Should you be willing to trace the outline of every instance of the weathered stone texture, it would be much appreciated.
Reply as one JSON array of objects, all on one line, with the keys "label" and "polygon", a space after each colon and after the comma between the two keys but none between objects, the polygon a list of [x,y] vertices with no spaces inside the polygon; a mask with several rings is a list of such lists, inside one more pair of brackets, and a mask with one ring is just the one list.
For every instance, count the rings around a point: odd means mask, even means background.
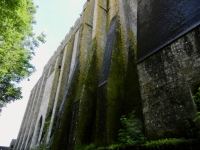
[{"label": "weathered stone texture", "polygon": [[[55,73],[55,72],[53,73],[48,77],[45,88],[43,97],[42,102],[40,108],[40,113],[39,111],[36,123],[36,127],[33,135],[33,140],[31,145],[33,145],[38,144],[38,143],[40,140],[42,132],[39,133],[39,137],[36,136],[36,130],[38,130],[37,128],[39,128],[38,126],[41,116],[43,116],[43,118],[46,116],[46,113],[50,98],[52,86],[54,85],[52,85]],[[44,127],[44,118],[42,122],[41,129]],[[40,130],[41,131],[43,130]]]},{"label": "weathered stone texture", "polygon": [[53,107],[52,115],[51,120],[49,127],[48,133],[47,140],[46,142],[48,143],[51,137],[52,131],[52,130],[54,127],[55,122],[58,110],[59,105],[60,106],[62,98],[64,95],[64,94],[68,81],[70,69],[71,60],[72,52],[72,47],[74,38],[73,37],[66,46],[64,50],[63,59],[62,58],[62,63],[59,67],[60,71],[61,69],[60,74],[58,84],[57,90]]},{"label": "weathered stone texture", "polygon": [[70,79],[72,71],[74,67],[76,58],[77,58],[77,52],[78,44],[79,30],[78,30],[75,35],[74,44],[73,48],[71,61],[70,68],[69,76],[68,81]]},{"label": "weathered stone texture", "polygon": [[[43,97],[42,103],[40,108],[40,112],[39,112],[37,124],[39,124],[38,123],[40,116],[43,116],[44,119],[42,123],[40,134],[39,136],[38,141],[43,142],[41,141],[45,139],[43,139],[45,135],[42,134],[44,134],[43,130],[44,126],[48,120],[46,119],[50,119],[52,115],[52,111],[54,102],[57,89],[58,81],[60,73],[59,66],[60,66],[60,62],[62,55],[58,55],[58,56],[55,63],[54,71],[49,77],[47,80]],[[35,133],[34,134],[35,136]]]},{"label": "weathered stone texture", "polygon": [[94,1],[89,1],[87,2],[87,6],[84,10],[82,14],[83,15],[83,19],[82,30],[79,37],[80,37],[80,42],[78,43],[80,48],[80,53],[79,51],[80,57],[81,58],[77,58],[80,60],[80,68],[82,73],[86,60],[87,54],[87,52],[88,50],[92,40],[92,36],[93,22],[93,15],[90,14],[93,14],[94,10]]},{"label": "weathered stone texture", "polygon": [[97,58],[98,64],[97,62],[98,71],[100,71],[102,64],[103,56],[105,49],[106,42],[107,38],[107,28],[108,10],[107,5],[108,7],[108,1],[106,0],[104,1],[100,0],[96,0],[95,2],[95,6],[93,20],[93,25],[92,36],[93,40],[95,37],[97,41]]},{"label": "weathered stone texture", "polygon": [[196,111],[194,102],[191,97],[197,90],[200,85],[200,26],[194,29],[142,61],[137,63],[137,33],[138,0],[87,0],[84,6],[81,16],[76,22],[47,63],[43,71],[43,75],[36,85],[32,90],[24,117],[15,146],[14,150],[21,150],[35,148],[48,148],[54,150],[59,150],[66,149],[70,150],[82,145],[93,143],[97,146],[104,146],[113,142],[117,142],[119,129],[122,128],[120,121],[120,116],[130,114],[134,109],[135,113],[134,121],[149,140],[164,138],[183,137],[187,137],[184,121],[188,120],[193,127],[199,127],[193,121]]},{"label": "weathered stone texture", "polygon": [[15,147],[17,148],[15,149],[20,149],[21,147],[24,143],[22,143],[25,137],[23,136],[28,133],[24,132],[26,131],[29,118],[30,114],[30,110],[32,106],[35,94],[35,91],[36,85],[31,92],[29,99],[29,101],[27,105],[26,111],[24,115],[23,123],[20,129],[20,133],[18,137],[18,142],[17,140]]},{"label": "weathered stone texture", "polygon": [[158,138],[171,137],[181,137],[184,132],[183,123],[183,119],[187,119],[192,120],[195,116],[195,112],[196,112],[193,100],[192,99],[191,88],[193,84],[200,81],[199,73],[200,69],[200,64],[199,62],[200,58],[198,52],[198,37],[194,35],[200,32],[198,27],[193,30],[175,41],[166,47],[156,53],[145,60],[138,64],[138,68],[141,88],[143,108],[146,132],[150,139]]},{"label": "weathered stone texture", "polygon": [[29,133],[31,126],[32,120],[34,116],[34,111],[36,107],[36,104],[38,99],[39,93],[39,89],[41,82],[41,81],[40,79],[36,85],[38,86],[34,87],[37,89],[35,89],[35,93],[34,96],[35,94],[33,101],[32,106],[29,111],[30,111],[30,115],[27,121],[28,122],[25,133],[24,137],[25,137],[22,145],[22,149],[25,149],[26,147],[27,140],[29,137]]},{"label": "weathered stone texture", "polygon": [[45,73],[44,73],[40,80],[38,81],[40,81],[38,87],[38,91],[37,95],[38,93],[37,101],[36,101],[34,110],[33,115],[31,122],[31,125],[29,129],[28,138],[27,137],[26,142],[25,149],[29,149],[32,139],[34,130],[35,128],[38,115],[40,106],[41,104],[42,95],[44,90],[44,86],[43,86],[45,81],[46,81],[45,79],[47,78]]}]

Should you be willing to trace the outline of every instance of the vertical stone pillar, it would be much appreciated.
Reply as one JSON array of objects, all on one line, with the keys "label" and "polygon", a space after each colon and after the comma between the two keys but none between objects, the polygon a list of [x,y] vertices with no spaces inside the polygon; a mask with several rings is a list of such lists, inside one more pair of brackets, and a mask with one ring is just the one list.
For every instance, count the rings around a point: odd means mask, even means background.
[{"label": "vertical stone pillar", "polygon": [[53,81],[53,87],[52,87],[50,99],[47,111],[47,114],[51,115],[53,114],[48,114],[52,111],[54,103],[56,95],[57,88],[58,86],[58,82],[60,74],[60,69],[59,69],[61,65],[61,60],[63,56],[62,54],[59,54],[56,59],[55,65],[54,68],[55,75]]},{"label": "vertical stone pillar", "polygon": [[[64,134],[69,130],[68,124],[70,124],[71,117],[70,112],[68,115],[68,111],[70,111],[70,109],[67,109],[67,112],[64,111],[66,106],[67,105],[69,101],[65,102],[66,99],[64,99],[66,94],[66,86],[69,86],[70,83],[67,81],[70,81],[69,76],[70,72],[70,68],[72,65],[74,69],[74,65],[76,64],[72,64],[72,56],[73,50],[77,50],[78,49],[74,47],[78,47],[79,41],[79,37],[77,35],[75,39],[75,37],[76,33],[78,35],[80,34],[76,32],[75,35],[72,35],[70,40],[65,47],[65,49],[63,59],[60,76],[59,80],[58,87],[56,95],[57,99],[58,99],[57,102],[55,100],[53,111],[51,122],[51,126],[58,127],[58,128],[56,128],[55,132],[50,134],[51,131],[49,131],[47,140],[49,139],[51,134],[55,135],[51,138],[53,138],[52,149],[62,149],[63,145],[64,142],[66,146],[68,144],[69,140],[67,137],[69,136],[69,132],[68,134]],[[62,109],[62,116],[58,116],[58,110],[61,111]],[[71,76],[73,76],[73,68],[71,71],[72,71]],[[61,117],[59,118],[54,118],[56,117]],[[57,125],[59,122],[59,127]],[[59,83],[62,83],[60,86]],[[74,55],[75,58],[74,59],[77,57]],[[68,106],[71,107],[71,106],[72,105]],[[66,142],[63,141],[67,140],[66,141]]]},{"label": "vertical stone pillar", "polygon": [[69,75],[68,81],[69,83],[69,79],[71,78],[71,76],[75,63],[75,61],[77,57],[78,44],[79,40],[79,36],[80,34],[78,29],[75,34],[74,40],[74,44],[73,48],[71,61]]},{"label": "vertical stone pillar", "polygon": [[[86,131],[85,130],[85,128],[82,128],[82,122],[80,125],[78,122],[79,114],[82,119],[83,114],[79,113],[79,106],[81,107],[80,99],[81,99],[83,94],[82,93],[81,91],[85,91],[84,86],[83,84],[86,70],[85,70],[87,65],[89,64],[85,63],[88,61],[88,52],[90,48],[92,40],[93,22],[93,16],[94,10],[95,0],[90,0],[89,2],[88,0],[84,6],[84,10],[82,14],[83,22],[82,26],[82,30],[80,30],[80,35],[81,35],[80,39],[81,39],[78,45],[80,45],[80,58],[78,58],[80,61],[80,73],[78,87],[75,99],[71,100],[75,103],[72,104],[73,110],[72,118],[72,122],[70,126],[69,146],[68,147],[69,149],[73,149],[75,145],[76,146],[80,144],[81,139],[85,138],[85,140],[90,137],[83,136],[85,137],[82,137],[82,132]],[[89,122],[92,120],[88,121]],[[80,135],[81,133],[81,136],[78,135]]]},{"label": "vertical stone pillar", "polygon": [[[117,134],[120,127],[120,118],[123,113],[122,110],[122,106],[124,99],[125,93],[125,89],[124,91],[126,61],[125,56],[126,55],[121,35],[122,33],[120,21],[120,17],[115,15],[110,24],[110,27],[108,35],[107,40],[102,66],[100,76],[100,80],[98,86],[98,92],[97,109],[96,114],[97,114],[95,143],[100,146],[106,145],[112,141],[117,141]],[[112,11],[110,14],[111,15],[115,14]],[[117,2],[115,1],[108,1],[112,4],[111,2]]]},{"label": "vertical stone pillar", "polygon": [[[127,6],[126,6],[128,14],[129,22],[130,29],[133,31],[135,37],[136,37],[137,37],[137,15],[138,3],[137,5],[138,1],[139,0],[130,0],[132,1],[127,0]],[[137,39],[135,38],[136,42],[137,44]],[[122,1],[124,0],[120,0]]]},{"label": "vertical stone pillar", "polygon": [[40,80],[39,80],[36,85],[35,88],[35,92],[33,100],[33,102],[30,107],[30,114],[28,119],[27,120],[27,126],[25,132],[24,138],[23,139],[22,144],[20,149],[24,150],[25,148],[26,143],[28,136],[30,128],[34,113],[34,110],[37,102],[39,89],[39,84]]},{"label": "vertical stone pillar", "polygon": [[96,38],[97,44],[97,51],[96,49],[97,56],[98,66],[97,64],[98,70],[100,70],[102,65],[103,55],[105,48],[107,37],[107,27],[108,11],[107,4],[108,6],[108,1],[106,0],[95,0],[95,6],[93,20],[93,24],[92,37],[93,39]]},{"label": "vertical stone pillar", "polygon": [[66,46],[65,45],[64,52],[62,62],[60,74],[58,84],[56,95],[53,108],[52,116],[51,120],[47,137],[46,143],[48,144],[49,141],[51,137],[52,133],[52,128],[55,128],[55,123],[57,115],[58,110],[65,92],[68,81],[69,75],[71,69],[70,68],[71,64],[72,52],[74,40],[74,35],[72,38]]},{"label": "vertical stone pillar", "polygon": [[52,64],[51,64],[48,71],[47,77],[49,77],[52,72]]},{"label": "vertical stone pillar", "polygon": [[51,115],[51,111],[52,111],[55,98],[57,87],[58,80],[60,72],[59,69],[61,57],[61,55],[58,55],[56,59],[55,65],[55,68],[51,60],[50,64],[47,65],[52,66],[48,68],[52,71],[49,74],[48,72],[49,76],[48,79],[47,79],[42,99],[41,105],[37,118],[36,124],[38,124],[40,121],[41,116],[44,116],[41,118],[44,118],[41,122],[40,132],[38,134],[38,127],[35,128],[31,144],[31,147],[34,147],[35,145],[45,141],[42,141],[44,136],[43,133],[43,129],[45,125],[45,120],[50,118],[52,114]]},{"label": "vertical stone pillar", "polygon": [[83,29],[81,35],[81,40],[79,44],[80,44],[80,68],[81,72],[83,71],[86,60],[87,55],[88,51],[89,48],[92,40],[92,36],[93,22],[93,16],[90,14],[93,14],[94,10],[94,0],[89,0],[91,1],[87,1],[84,7],[83,13],[82,14],[83,22],[82,26],[83,24]]},{"label": "vertical stone pillar", "polygon": [[[100,0],[93,0],[88,3],[86,8],[83,14],[84,22],[83,34],[81,46],[81,74],[80,75],[78,91],[76,95],[75,102],[73,103],[74,107],[73,112],[73,118],[71,126],[71,130],[70,135],[71,139],[76,139],[70,142],[71,144],[71,148],[73,147],[73,143],[75,140],[75,147],[80,145],[84,143],[90,143],[95,142],[94,138],[95,132],[94,126],[95,118],[96,100],[96,96],[98,77],[100,71],[104,49],[105,47],[107,31],[106,32],[107,24],[107,0],[102,1]],[[90,32],[92,34],[85,33],[84,31]],[[83,43],[86,43],[83,41],[87,41],[87,45]],[[93,17],[88,14],[92,14],[93,12]],[[84,52],[82,49],[86,49]],[[84,55],[84,60],[83,58]]]},{"label": "vertical stone pillar", "polygon": [[19,149],[19,145],[21,144],[21,141],[23,137],[24,131],[23,133],[25,126],[25,124],[27,117],[29,109],[33,94],[33,88],[30,94],[29,100],[27,104],[26,111],[25,111],[23,119],[21,125],[18,135],[17,140],[15,144],[14,149],[17,150]]},{"label": "vertical stone pillar", "polygon": [[19,142],[17,142],[16,149],[16,150],[20,150],[23,143],[24,138],[26,129],[27,128],[28,120],[29,120],[31,107],[33,103],[35,95],[36,85],[31,92],[31,93],[27,107],[24,117],[25,118],[23,122],[23,125],[20,138],[19,137]]},{"label": "vertical stone pillar", "polygon": [[31,145],[34,140],[34,130],[36,129],[37,125],[37,120],[39,113],[42,101],[43,95],[44,95],[44,91],[48,76],[49,68],[45,67],[43,70],[43,77],[42,84],[40,89],[39,98],[37,106],[37,109],[35,111],[34,121],[32,122],[33,124],[32,123],[32,128],[30,132],[31,132],[30,135],[31,140],[29,144],[28,142],[27,148],[29,148],[30,150]]},{"label": "vertical stone pillar", "polygon": [[[78,57],[80,53],[80,36],[82,31],[79,27],[74,36],[74,39],[72,51],[72,56],[70,64],[70,69],[68,81],[67,86],[69,87],[75,75],[74,76],[74,71],[76,64],[77,60],[81,57]],[[61,118],[61,123],[64,127],[66,125],[66,129],[62,128],[62,129],[65,133],[64,138],[61,137],[57,138],[62,144],[62,148],[66,148],[68,147],[69,137],[70,124],[71,122],[68,120],[71,120],[71,115],[70,109],[68,110],[67,111],[65,115],[68,116],[70,116],[70,118],[66,118],[69,122],[66,123],[65,120],[66,122],[65,118],[64,120],[62,118],[66,116],[62,116]],[[66,100],[62,99],[64,100],[62,104],[64,105],[60,106],[64,108],[63,109],[62,112],[64,112],[63,110],[65,110],[67,106],[68,107],[74,107],[71,104],[72,101],[74,101],[75,94],[74,93],[73,98],[69,98],[69,101],[71,102],[64,102]],[[65,122],[65,125],[64,125],[62,121],[64,121]],[[67,88],[65,88],[65,93],[67,90]],[[65,98],[68,98],[68,94],[67,97]],[[72,90],[77,90],[75,89],[74,89]],[[58,134],[60,134],[59,132]],[[63,134],[62,132],[61,134]],[[61,138],[63,139],[60,139]]]},{"label": "vertical stone pillar", "polygon": [[108,29],[109,29],[111,21],[112,21],[113,17],[117,15],[119,12],[119,5],[118,1],[120,0],[109,0],[108,3]]},{"label": "vertical stone pillar", "polygon": [[26,150],[30,149],[30,146],[34,130],[34,128],[35,128],[38,115],[40,106],[41,105],[42,97],[44,90],[44,86],[46,82],[47,77],[47,73],[43,72],[43,74],[40,80],[42,80],[39,83],[38,92],[36,104],[34,109],[33,116],[29,132],[28,137],[26,141],[25,149],[28,149]]},{"label": "vertical stone pillar", "polygon": [[[52,111],[53,109],[56,96],[56,92],[58,87],[58,82],[60,73],[60,69],[59,69],[61,65],[60,63],[61,61],[62,56],[60,53],[56,59],[56,62],[54,68],[54,72],[53,72],[54,74],[52,86],[51,90],[49,91],[50,93],[49,101],[46,104],[46,109],[43,113],[43,116],[46,118],[43,120],[47,121],[45,120],[48,119],[52,117]],[[39,140],[42,136],[42,132],[40,134]],[[43,124],[41,130],[42,131],[44,127]],[[43,100],[45,100],[44,98]]]}]

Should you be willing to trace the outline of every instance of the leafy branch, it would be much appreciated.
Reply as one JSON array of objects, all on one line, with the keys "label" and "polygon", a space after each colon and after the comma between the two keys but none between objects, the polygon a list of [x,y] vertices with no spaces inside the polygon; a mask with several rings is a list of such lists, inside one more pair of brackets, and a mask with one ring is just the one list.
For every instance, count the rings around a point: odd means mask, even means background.
[{"label": "leafy branch", "polygon": [[142,144],[146,142],[146,138],[143,134],[139,127],[134,120],[134,115],[135,111],[133,111],[129,114],[128,118],[124,115],[120,118],[121,124],[122,122],[123,129],[120,129],[118,135],[119,138],[118,139],[120,143],[124,146],[134,146],[140,144]]},{"label": "leafy branch", "polygon": [[35,70],[34,66],[30,62],[34,54],[34,48],[39,46],[39,42],[44,43],[45,41],[45,34],[43,33],[36,37],[32,30],[33,26],[36,22],[34,16],[36,12],[36,8],[32,0],[0,0],[0,109],[8,103],[22,98],[21,92],[21,88],[15,85],[24,79],[30,76]]}]

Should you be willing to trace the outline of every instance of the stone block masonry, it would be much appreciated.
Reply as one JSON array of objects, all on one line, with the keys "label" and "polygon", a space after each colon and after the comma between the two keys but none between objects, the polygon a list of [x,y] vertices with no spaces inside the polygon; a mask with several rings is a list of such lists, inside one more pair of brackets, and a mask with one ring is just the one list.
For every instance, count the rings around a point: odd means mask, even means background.
[{"label": "stone block masonry", "polygon": [[[123,127],[120,122],[120,116],[130,114],[134,109],[135,113],[134,121],[148,140],[153,140],[167,138],[188,138],[188,134],[185,128],[184,120],[187,120],[192,128],[199,130],[200,126],[192,121],[197,111],[192,96],[200,86],[200,26],[192,27],[185,33],[176,37],[166,45],[150,55],[141,61],[137,62],[137,55],[140,50],[137,45],[142,45],[144,41],[137,39],[143,34],[153,40],[150,35],[147,35],[140,30],[148,29],[153,24],[160,30],[165,27],[159,25],[159,21],[151,20],[139,19],[142,15],[143,9],[149,13],[155,4],[159,3],[153,0],[151,6],[144,0],[140,1],[134,0],[87,0],[83,7],[83,11],[69,32],[65,37],[45,66],[42,75],[31,92],[28,104],[14,148],[16,150],[32,150],[36,149],[67,150],[72,150],[83,145],[87,145],[93,143],[96,147],[101,146],[105,146],[113,142],[118,142],[118,130]],[[141,20],[146,21],[144,25]],[[172,10],[178,13],[177,9]],[[195,25],[198,23],[193,20]],[[175,8],[175,2],[172,8]]]},{"label": "stone block masonry", "polygon": [[194,84],[200,82],[199,73],[199,57],[197,45],[198,45],[198,41],[195,37],[195,34],[199,33],[199,26],[189,33],[176,40],[172,43],[155,54],[151,56],[142,62],[138,64],[139,75],[142,95],[143,111],[145,117],[144,118],[146,128],[146,132],[149,138],[153,139],[156,138],[163,138],[172,136],[182,137],[182,133],[184,133],[184,127],[183,118],[191,120],[196,117],[195,116],[196,111],[194,102],[192,99],[192,94],[191,90]]}]

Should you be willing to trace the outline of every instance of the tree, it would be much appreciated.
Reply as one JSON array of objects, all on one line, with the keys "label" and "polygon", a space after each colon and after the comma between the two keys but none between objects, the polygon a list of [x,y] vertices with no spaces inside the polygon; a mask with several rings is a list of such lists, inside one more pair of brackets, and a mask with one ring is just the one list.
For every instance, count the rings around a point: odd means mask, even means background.
[{"label": "tree", "polygon": [[36,12],[36,8],[32,0],[0,0],[0,111],[3,106],[12,101],[22,98],[21,92],[21,88],[15,85],[25,78],[29,77],[35,70],[34,66],[30,62],[34,54],[34,48],[39,46],[39,42],[45,43],[45,36],[43,33],[37,37],[35,35],[32,30],[33,26],[36,22],[34,19],[34,15]]}]

